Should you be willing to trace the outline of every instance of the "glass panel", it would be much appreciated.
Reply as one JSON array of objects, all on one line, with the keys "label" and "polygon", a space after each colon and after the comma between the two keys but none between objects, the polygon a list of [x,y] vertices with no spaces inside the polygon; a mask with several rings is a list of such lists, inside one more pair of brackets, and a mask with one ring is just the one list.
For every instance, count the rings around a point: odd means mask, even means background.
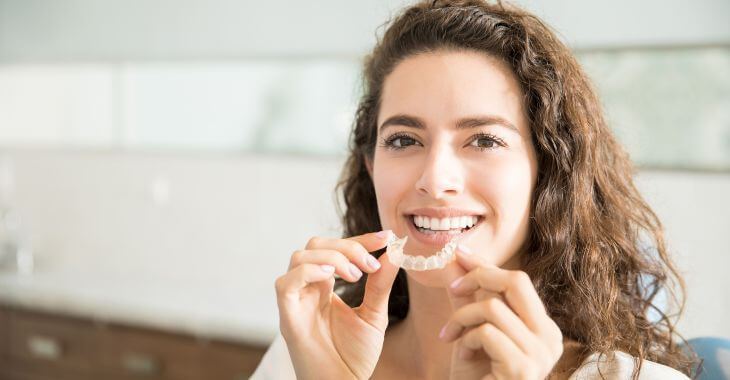
[{"label": "glass panel", "polygon": [[[0,65],[0,144],[118,147],[150,150],[191,150],[237,152],[296,153],[323,155],[342,155],[345,150],[359,95],[360,62],[354,59],[302,60],[269,60],[193,62],[173,62],[78,65],[70,64],[26,65]],[[639,167],[730,170],[730,47],[580,51],[576,54],[595,84],[605,108],[609,124]]]},{"label": "glass panel", "polygon": [[290,62],[267,62],[190,64],[180,63],[131,65],[124,70],[122,84],[124,117],[123,130],[123,145],[138,148],[193,149],[238,151],[330,154],[344,152],[356,101],[354,92],[357,66],[354,62],[322,61]]},{"label": "glass panel", "polygon": [[578,53],[579,58],[598,89],[606,110],[609,123],[636,163],[643,166],[699,169],[730,169],[730,48],[676,49],[653,49]]}]

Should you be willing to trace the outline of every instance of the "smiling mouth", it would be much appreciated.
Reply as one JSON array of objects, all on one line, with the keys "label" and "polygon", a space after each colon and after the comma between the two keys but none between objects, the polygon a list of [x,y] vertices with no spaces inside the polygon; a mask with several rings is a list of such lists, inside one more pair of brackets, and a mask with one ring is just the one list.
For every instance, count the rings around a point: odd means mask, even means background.
[{"label": "smiling mouth", "polygon": [[446,235],[455,235],[463,233],[477,226],[482,221],[483,217],[478,215],[447,218],[430,218],[425,216],[409,215],[408,218],[416,230],[427,235],[437,235],[441,234]]}]

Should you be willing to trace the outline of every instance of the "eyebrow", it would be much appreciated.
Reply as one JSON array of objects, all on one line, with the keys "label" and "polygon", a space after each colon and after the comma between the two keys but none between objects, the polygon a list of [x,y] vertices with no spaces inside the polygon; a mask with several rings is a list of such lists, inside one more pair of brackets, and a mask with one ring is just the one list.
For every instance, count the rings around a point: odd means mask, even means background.
[{"label": "eyebrow", "polygon": [[[459,130],[472,128],[489,125],[500,125],[514,131],[519,134],[520,134],[519,130],[511,123],[502,117],[495,115],[479,115],[475,116],[467,117],[458,120],[456,124],[455,129]],[[379,128],[380,134],[386,127],[399,125],[419,129],[426,129],[424,122],[419,117],[403,114],[397,114],[386,119]]]}]

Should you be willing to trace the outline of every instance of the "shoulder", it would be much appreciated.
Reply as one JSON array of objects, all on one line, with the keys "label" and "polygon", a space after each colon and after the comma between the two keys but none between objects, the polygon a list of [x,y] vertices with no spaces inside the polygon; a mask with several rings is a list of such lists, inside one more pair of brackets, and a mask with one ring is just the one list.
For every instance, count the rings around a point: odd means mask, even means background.
[{"label": "shoulder", "polygon": [[281,334],[277,334],[273,341],[263,356],[261,361],[253,374],[249,380],[280,380],[296,379],[296,375],[291,361],[286,342]]},{"label": "shoulder", "polygon": [[[570,376],[569,380],[587,380],[600,379],[604,378],[608,380],[630,379],[635,366],[634,361],[636,358],[630,354],[620,351],[615,351],[610,355],[604,355],[602,356],[598,353],[591,354],[584,360],[579,368]],[[687,376],[675,369],[652,361],[643,360],[639,374],[639,379],[645,379],[688,380]]]}]

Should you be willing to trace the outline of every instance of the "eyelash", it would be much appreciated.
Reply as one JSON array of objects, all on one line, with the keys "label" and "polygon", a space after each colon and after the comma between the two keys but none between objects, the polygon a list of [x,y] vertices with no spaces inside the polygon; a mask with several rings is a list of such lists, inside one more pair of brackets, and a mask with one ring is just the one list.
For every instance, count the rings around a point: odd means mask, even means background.
[{"label": "eyelash", "polygon": [[[400,133],[395,133],[382,141],[380,146],[387,149],[399,151],[404,149],[412,145],[402,146],[399,147],[394,145],[395,141],[402,138],[406,138],[417,142],[417,140],[411,136],[405,133],[399,132]],[[470,143],[480,139],[487,139],[493,142],[497,145],[503,147],[507,145],[499,138],[491,134],[485,133],[477,133],[472,136],[473,138]],[[473,147],[481,151],[485,151],[490,150],[496,148],[495,146],[491,147],[482,147],[477,146]]]}]

